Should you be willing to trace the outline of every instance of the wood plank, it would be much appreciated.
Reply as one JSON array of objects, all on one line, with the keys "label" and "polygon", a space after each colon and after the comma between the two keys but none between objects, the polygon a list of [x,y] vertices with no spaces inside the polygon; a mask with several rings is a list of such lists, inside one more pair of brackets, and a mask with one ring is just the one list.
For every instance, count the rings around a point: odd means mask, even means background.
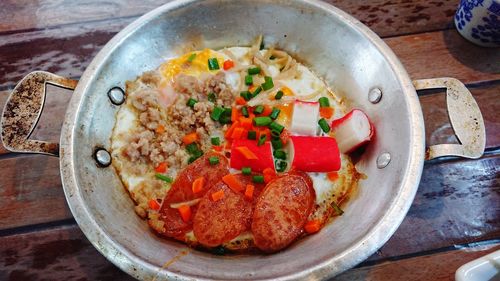
[{"label": "wood plank", "polygon": [[[42,231],[0,237],[0,251],[1,255],[0,262],[0,280],[16,280],[20,279],[33,280],[134,280],[106,260],[88,241],[76,225],[52,228]],[[358,267],[350,270],[334,279],[338,281],[347,280],[440,280],[453,280],[455,271],[463,264],[499,249],[500,244],[494,244],[487,246],[480,246],[458,250],[452,250],[428,255],[402,259],[390,262],[385,262],[371,266]]]},{"label": "wood plank", "polygon": [[55,157],[51,157],[40,155],[24,155],[12,158],[0,159],[0,170],[2,173],[2,178],[0,182],[0,229],[5,229],[72,218],[71,212],[67,206],[61,183],[59,169],[59,159]]},{"label": "wood plank", "polygon": [[60,227],[46,230],[4,237],[0,237],[0,280],[98,280],[135,280],[108,261],[93,247],[76,225]]},{"label": "wood plank", "polygon": [[473,83],[500,79],[500,52],[498,48],[486,48],[477,46],[464,39],[455,29],[441,31],[389,38],[384,40],[399,58],[405,67],[408,73],[412,79],[417,79],[441,77],[453,77],[458,79],[465,83]]},{"label": "wood plank", "polygon": [[418,191],[409,212],[396,232],[390,239],[370,260],[377,260],[407,254],[416,253],[449,246],[499,238],[500,234],[500,156],[492,156],[476,160],[463,160],[440,163],[427,163],[424,168]]},{"label": "wood plank", "polygon": [[[64,0],[55,2],[47,0],[35,1],[22,0],[22,1],[6,0],[0,8],[0,33],[14,33],[20,31],[51,28],[63,25],[95,21],[128,17],[130,22],[137,17],[169,1],[165,0],[130,0],[124,1],[120,0],[94,1],[78,1]],[[440,30],[452,26],[452,19],[457,6],[456,1],[451,0],[443,1],[433,1],[417,0],[413,1],[401,0],[378,0],[370,1],[328,0],[324,2],[332,4],[357,18],[370,27],[381,36],[391,36],[435,30]]]},{"label": "wood plank", "polygon": [[480,246],[456,250],[451,250],[445,252],[394,261],[390,262],[386,262],[372,266],[354,268],[332,279],[336,281],[366,280],[375,281],[397,281],[401,280],[424,281],[430,280],[439,281],[451,281],[455,280],[455,273],[458,268],[464,264],[500,249],[500,243],[487,246]]}]

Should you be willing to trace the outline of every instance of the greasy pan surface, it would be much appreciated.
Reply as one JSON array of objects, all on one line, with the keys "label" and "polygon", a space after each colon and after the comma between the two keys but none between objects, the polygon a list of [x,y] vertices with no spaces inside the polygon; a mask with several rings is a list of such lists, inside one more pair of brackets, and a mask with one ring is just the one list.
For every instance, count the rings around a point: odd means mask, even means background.
[{"label": "greasy pan surface", "polygon": [[[82,76],[69,105],[61,137],[61,167],[64,190],[72,212],[84,233],[97,249],[112,262],[136,278],[150,280],[154,278],[191,279],[301,279],[305,277],[324,278],[337,274],[362,261],[385,243],[402,221],[414,197],[422,170],[424,155],[424,134],[422,114],[415,91],[404,69],[389,48],[372,32],[356,20],[334,7],[314,1],[221,1],[209,0],[205,1],[177,1],[156,9],[137,20],[112,39],[95,58]],[[369,177],[360,182],[359,190],[345,208],[345,213],[319,233],[296,243],[284,251],[271,255],[219,256],[186,248],[183,244],[157,237],[133,211],[132,202],[112,167],[99,168],[91,157],[96,147],[109,148],[115,113],[118,107],[109,102],[106,91],[115,86],[124,87],[125,81],[156,67],[165,60],[187,51],[205,48],[217,49],[226,46],[249,45],[258,34],[263,34],[267,45],[274,45],[291,53],[327,81],[336,93],[347,97],[349,106],[363,109],[375,124],[377,135],[356,167]],[[368,102],[368,91],[378,86],[385,93],[378,105]],[[391,152],[392,160],[385,169],[377,169],[376,158],[381,152]]]}]

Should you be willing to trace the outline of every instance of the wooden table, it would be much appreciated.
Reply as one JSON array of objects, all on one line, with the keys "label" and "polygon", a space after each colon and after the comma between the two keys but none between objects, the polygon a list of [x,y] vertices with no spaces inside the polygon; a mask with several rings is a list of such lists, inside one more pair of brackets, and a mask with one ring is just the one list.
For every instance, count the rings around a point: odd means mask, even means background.
[{"label": "wooden table", "polygon": [[[475,46],[462,38],[453,27],[453,15],[459,1],[391,0],[356,1],[346,0],[330,1],[331,3],[353,15],[378,33],[398,56],[413,79],[447,76],[458,78],[471,90],[482,111],[487,131],[487,148],[484,156],[477,160],[453,159],[440,160],[426,163],[417,195],[405,220],[390,240],[365,262],[339,276],[336,280],[453,280],[456,269],[462,264],[500,248],[500,48],[488,49]],[[0,280],[128,280],[132,279],[109,262],[94,249],[81,232],[68,209],[61,186],[58,159],[52,157],[11,153],[0,146]],[[44,70],[77,79],[95,55],[110,38],[134,19],[166,1],[159,0],[55,1],[2,0],[0,6],[0,108],[17,81],[32,70]],[[440,92],[420,96],[425,118],[427,143],[456,142],[446,115],[444,95]],[[51,110],[44,112],[35,134],[37,138],[57,140],[70,92],[50,88],[46,104]]]}]

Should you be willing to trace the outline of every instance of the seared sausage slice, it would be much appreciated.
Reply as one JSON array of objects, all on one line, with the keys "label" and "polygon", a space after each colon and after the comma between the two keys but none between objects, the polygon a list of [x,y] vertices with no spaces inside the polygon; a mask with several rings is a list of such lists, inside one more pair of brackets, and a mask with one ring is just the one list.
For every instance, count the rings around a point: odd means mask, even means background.
[{"label": "seared sausage slice", "polygon": [[[206,193],[198,205],[198,209],[193,220],[193,232],[199,243],[205,246],[210,247],[218,246],[233,239],[245,231],[250,229],[250,225],[252,217],[252,202],[246,198],[242,193],[234,191],[225,184],[224,182],[220,181]],[[255,192],[259,192],[263,187],[262,183],[257,185],[251,182],[251,177],[239,174],[234,176],[244,185],[251,184],[255,185]],[[224,192],[224,197],[216,202],[212,198],[212,194],[221,190]]]},{"label": "seared sausage slice", "polygon": [[[225,175],[229,172],[228,167],[228,159],[221,154],[213,152],[208,152],[183,169],[177,176],[165,198],[166,202],[175,203],[190,201],[197,198],[201,198],[206,192],[209,189],[220,180]],[[205,178],[205,182],[203,190],[195,194],[192,190],[192,185],[195,179],[203,176]],[[209,160],[210,157],[215,157],[219,158],[219,163],[215,165],[210,165]]]},{"label": "seared sausage slice", "polygon": [[[163,232],[160,232],[160,234],[178,239],[183,237],[184,234],[192,229],[192,221],[184,222],[182,219],[178,210],[169,206],[172,204],[190,201],[201,197],[225,175],[228,173],[228,161],[224,156],[218,153],[210,152],[201,157],[183,169],[178,175],[173,183],[171,188],[165,197],[161,208],[159,211],[159,219],[164,222]],[[206,179],[203,189],[195,194],[192,190],[192,185],[194,180],[202,176]],[[209,158],[214,156],[219,158],[219,163],[215,165],[210,165]],[[193,216],[196,212],[196,207],[192,205],[191,209]]]},{"label": "seared sausage slice", "polygon": [[267,185],[257,201],[255,206],[251,228],[255,245],[261,250],[269,253],[278,251],[286,247],[294,241],[301,233],[304,225],[314,206],[315,196],[311,180],[306,174],[295,172],[293,174],[289,174],[275,179]]}]

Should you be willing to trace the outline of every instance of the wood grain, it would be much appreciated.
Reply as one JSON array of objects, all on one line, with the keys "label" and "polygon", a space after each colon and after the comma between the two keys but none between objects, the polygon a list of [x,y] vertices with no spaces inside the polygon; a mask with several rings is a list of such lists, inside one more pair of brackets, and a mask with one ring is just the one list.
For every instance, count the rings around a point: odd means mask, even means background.
[{"label": "wood grain", "polygon": [[43,231],[0,237],[0,280],[78,280],[135,280],[120,270],[104,258],[90,243],[76,225],[54,228]]},{"label": "wood grain", "polygon": [[[38,1],[20,0],[4,0],[0,8],[0,33],[16,33],[21,31],[36,30],[59,27],[63,25],[74,24],[83,25],[88,22],[113,19],[114,18],[128,18],[129,22],[141,15],[170,1],[166,0],[112,0],[100,1],[90,0],[76,1],[66,0],[56,1],[44,0]],[[457,5],[456,1],[451,0],[443,1],[431,1],[417,0],[413,1],[401,0],[377,0],[371,1],[329,0],[324,2],[332,4],[357,18],[371,28],[381,36],[389,36],[445,29],[452,26],[452,19]]]},{"label": "wood grain", "polygon": [[374,281],[397,281],[401,280],[424,281],[432,280],[435,281],[451,281],[455,280],[455,273],[458,268],[464,264],[500,249],[500,243],[487,246],[481,246],[457,250],[452,250],[435,254],[422,256],[383,263],[372,266],[355,268],[348,271],[333,279],[335,281],[367,280]]},{"label": "wood grain", "polygon": [[374,260],[419,252],[461,244],[484,240],[500,238],[500,156],[483,157],[479,160],[462,160],[440,163],[427,163],[424,168],[420,184],[416,196],[408,213],[401,225],[390,240],[370,259]]},{"label": "wood grain", "polygon": [[67,206],[61,183],[59,169],[59,158],[40,155],[23,155],[21,156],[12,158],[0,159],[0,170],[2,173],[2,178],[0,182],[0,229],[4,229],[72,218],[72,216]]}]

